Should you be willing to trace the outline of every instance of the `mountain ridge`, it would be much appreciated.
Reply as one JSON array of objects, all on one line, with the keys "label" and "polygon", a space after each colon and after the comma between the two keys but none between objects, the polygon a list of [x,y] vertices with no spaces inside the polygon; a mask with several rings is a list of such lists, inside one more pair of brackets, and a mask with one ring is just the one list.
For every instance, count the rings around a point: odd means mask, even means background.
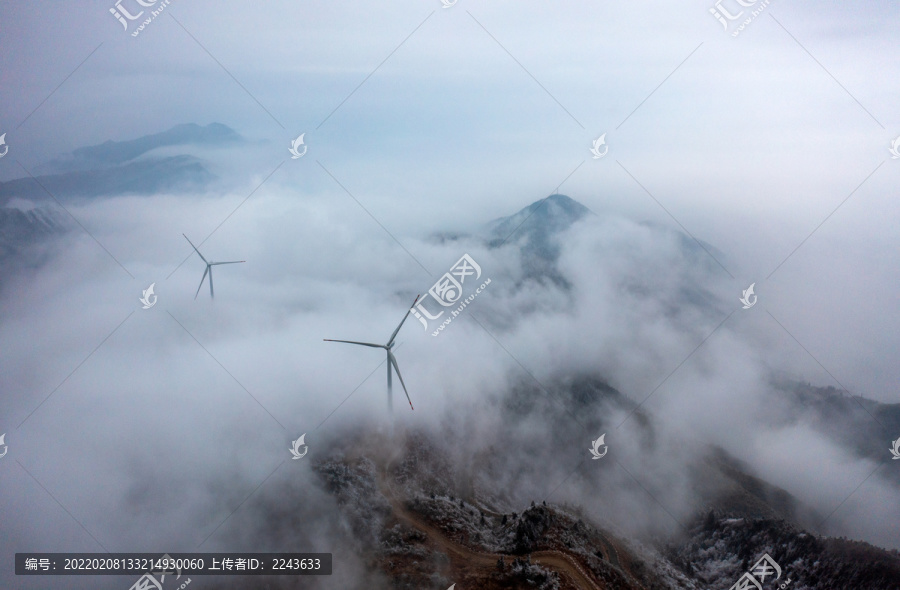
[{"label": "mountain ridge", "polygon": [[205,160],[189,154],[153,154],[157,150],[180,147],[233,145],[247,141],[227,125],[216,123],[203,126],[193,123],[175,125],[167,130],[129,140],[119,141],[108,140],[100,144],[76,148],[71,153],[35,167],[36,175],[0,182],[0,205],[5,205],[15,197],[40,203],[52,200],[47,191],[55,198],[92,198],[128,194],[146,195],[175,190],[202,190],[216,179]]},{"label": "mountain ridge", "polygon": [[215,145],[240,143],[246,141],[235,131],[222,123],[213,123],[203,126],[193,123],[177,124],[164,131],[146,135],[134,139],[118,141],[108,140],[102,143],[74,149],[68,156],[54,159],[36,169],[43,174],[56,174],[99,167],[115,166],[135,159],[157,149],[165,147],[196,145]]}]

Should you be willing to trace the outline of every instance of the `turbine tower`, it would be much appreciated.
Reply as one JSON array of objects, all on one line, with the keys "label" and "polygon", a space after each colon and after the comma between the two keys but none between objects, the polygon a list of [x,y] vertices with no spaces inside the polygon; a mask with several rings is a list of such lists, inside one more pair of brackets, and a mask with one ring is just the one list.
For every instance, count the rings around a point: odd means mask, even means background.
[{"label": "turbine tower", "polygon": [[209,276],[211,298],[214,298],[213,281],[212,266],[227,264],[242,263],[246,261],[211,262],[207,260],[187,237],[184,233],[183,236],[190,243],[192,247],[204,262],[206,264],[206,268],[204,272],[199,286],[195,295],[195,299],[196,299],[203,284],[208,273]]},{"label": "turbine tower", "polygon": [[388,408],[392,413],[392,368],[397,374],[412,410],[414,409],[394,355],[392,349],[395,343],[395,339],[401,328],[408,316],[410,311],[416,304],[420,296],[417,296],[412,305],[407,311],[400,323],[391,335],[387,343],[383,345],[379,344],[340,340],[324,339],[324,341],[346,343],[376,348],[381,348],[386,351],[387,363],[387,378]]}]

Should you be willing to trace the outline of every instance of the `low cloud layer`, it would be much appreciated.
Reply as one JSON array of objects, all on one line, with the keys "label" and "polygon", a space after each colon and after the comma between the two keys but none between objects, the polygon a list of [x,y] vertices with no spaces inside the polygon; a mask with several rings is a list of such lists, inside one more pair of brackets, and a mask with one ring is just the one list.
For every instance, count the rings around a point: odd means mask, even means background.
[{"label": "low cloud layer", "polygon": [[[875,475],[842,504],[873,468],[806,425],[772,426],[780,404],[770,384],[773,373],[809,376],[808,354],[773,327],[762,309],[741,310],[731,284],[708,254],[676,231],[607,213],[588,216],[560,236],[559,271],[569,286],[526,275],[519,260],[519,236],[495,250],[476,237],[440,242],[427,235],[388,234],[352,200],[333,194],[299,197],[277,182],[247,202],[199,248],[210,259],[247,259],[245,264],[215,268],[216,300],[205,289],[193,300],[204,267],[180,233],[200,239],[243,198],[240,194],[127,197],[72,205],[72,211],[136,278],[131,279],[88,235],[75,232],[63,238],[55,257],[38,271],[25,271],[6,286],[2,303],[3,388],[10,393],[3,413],[7,431],[4,520],[16,534],[6,537],[3,550],[116,551],[269,550],[332,551],[340,574],[354,579],[362,570],[333,499],[321,490],[307,461],[290,461],[289,442],[306,431],[311,459],[343,451],[356,432],[386,428],[384,355],[381,350],[322,342],[323,338],[385,342],[416,294],[424,291],[465,252],[477,260],[492,284],[436,338],[410,317],[398,337],[396,355],[416,411],[408,411],[398,381],[394,382],[394,409],[402,426],[441,432],[463,462],[492,448],[501,454],[489,479],[511,508],[532,498],[577,504],[597,518],[630,532],[671,531],[697,509],[691,466],[712,443],[747,463],[758,476],[784,488],[822,515],[837,510],[826,530],[890,547],[900,546],[896,533],[880,518],[898,499],[897,489]],[[608,432],[606,442],[628,474],[591,463],[568,480],[593,438],[542,388],[581,375],[596,375],[642,406],[653,427],[611,406],[592,408],[579,418]],[[520,423],[506,424],[510,391],[535,389]],[[143,311],[137,297],[153,281],[159,303]]]},{"label": "low cloud layer", "polygon": [[[71,229],[65,236],[3,266],[0,282],[0,429],[10,450],[0,461],[0,546],[5,555],[27,550],[70,551],[318,550],[335,552],[335,574],[320,587],[358,588],[367,569],[344,517],[311,468],[312,461],[346,452],[367,432],[387,433],[384,351],[322,341],[327,338],[384,343],[413,301],[467,252],[492,283],[436,337],[411,316],[398,336],[395,352],[416,411],[409,411],[396,378],[393,403],[399,432],[423,430],[447,444],[447,456],[513,511],[534,499],[569,504],[625,534],[671,534],[698,509],[697,467],[713,446],[722,448],[757,476],[797,496],[811,528],[898,549],[900,538],[887,517],[900,499],[888,446],[899,434],[858,419],[856,408],[827,421],[776,383],[834,386],[885,403],[897,403],[900,314],[896,309],[897,165],[887,149],[900,132],[896,5],[879,0],[863,11],[837,4],[774,3],[737,40],[724,32],[706,2],[617,5],[577,2],[459,3],[451,9],[409,1],[390,5],[270,2],[264,7],[174,0],[164,15],[133,39],[103,5],[43,2],[0,6],[6,42],[0,66],[11,83],[0,88],[0,128],[10,152],[0,161],[0,180],[22,179],[82,146],[132,139],[188,122],[226,124],[245,140],[240,144],[173,146],[140,157],[193,156],[209,171],[190,189],[60,199],[75,219],[35,191]],[[553,192],[567,193],[594,212],[560,235],[554,264],[520,256],[528,225],[499,248],[487,247],[488,221],[511,214]],[[641,408],[630,416],[624,402],[580,405],[560,399],[578,378],[604,381]],[[247,260],[243,264],[215,267],[215,301],[205,285],[194,299],[204,266],[180,234],[185,233],[212,260]],[[307,460],[292,461],[287,448],[303,432],[310,447]],[[589,442],[605,432],[610,456],[590,460]],[[760,301],[743,310],[737,297],[753,282]],[[293,161],[287,148],[303,132],[309,152]],[[587,150],[605,132],[609,153],[595,161]],[[137,298],[153,282],[158,302],[145,311]],[[0,586],[32,584],[1,568]],[[92,589],[98,584],[73,577],[66,583]],[[869,434],[884,440],[869,450]]]}]

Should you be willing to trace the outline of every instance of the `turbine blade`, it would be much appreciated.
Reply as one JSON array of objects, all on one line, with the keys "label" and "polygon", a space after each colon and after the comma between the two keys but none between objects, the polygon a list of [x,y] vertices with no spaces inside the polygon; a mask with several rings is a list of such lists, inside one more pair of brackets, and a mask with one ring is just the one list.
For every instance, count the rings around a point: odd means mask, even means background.
[{"label": "turbine blade", "polygon": [[199,251],[187,237],[184,233],[183,235],[186,240],[190,243],[192,247],[197,253],[204,262],[208,263],[208,262]]},{"label": "turbine blade", "polygon": [[211,265],[208,265],[209,270],[210,288],[211,298],[214,298],[213,281],[213,274],[212,270]]},{"label": "turbine blade", "polygon": [[388,349],[388,359],[390,363],[394,368],[397,374],[407,398],[410,405],[411,409],[415,410],[414,409],[403,379],[398,366],[396,359],[392,353]]},{"label": "turbine blade", "polygon": [[400,323],[395,330],[391,336],[386,346],[390,347],[393,343],[397,335],[405,321],[408,318],[410,310],[414,307],[421,295],[417,295],[413,303],[407,311]]},{"label": "turbine blade", "polygon": [[201,289],[204,282],[207,274],[209,271],[209,266],[207,266],[204,272],[203,276],[199,285],[196,293],[195,294],[195,299],[196,299],[199,293],[200,288]]},{"label": "turbine blade", "polygon": [[324,341],[337,342],[354,344],[378,348],[385,348],[385,346],[377,344],[352,341],[339,340],[327,339],[323,339]]},{"label": "turbine blade", "polygon": [[243,263],[247,261],[230,261],[228,262],[213,262],[209,264],[212,265],[221,265],[226,264]]},{"label": "turbine blade", "polygon": [[[392,375],[391,373],[392,369],[391,364],[389,358],[388,358],[386,363],[387,367],[387,394],[388,410],[391,415],[393,411],[392,394]],[[387,354],[390,354],[389,350]]]}]

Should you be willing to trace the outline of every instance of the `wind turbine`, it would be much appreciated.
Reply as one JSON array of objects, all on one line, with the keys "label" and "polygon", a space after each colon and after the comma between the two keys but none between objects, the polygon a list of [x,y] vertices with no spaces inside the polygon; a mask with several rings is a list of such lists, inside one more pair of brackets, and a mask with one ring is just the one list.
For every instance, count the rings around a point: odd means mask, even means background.
[{"label": "wind turbine", "polygon": [[197,298],[200,289],[208,274],[209,274],[210,284],[210,290],[211,298],[215,297],[214,296],[213,283],[212,266],[217,265],[240,263],[246,262],[244,261],[212,262],[207,260],[187,237],[184,233],[183,235],[200,257],[206,264],[206,268],[202,277],[201,282],[195,294],[195,299]]},{"label": "wind turbine", "polygon": [[391,337],[385,345],[352,341],[324,339],[326,341],[347,343],[382,349],[386,350],[387,360],[387,379],[388,409],[392,412],[392,367],[396,372],[410,405],[411,409],[414,409],[410,399],[401,374],[395,357],[392,351],[395,341],[397,335],[408,316],[410,311],[416,304],[420,296],[417,296],[412,305],[407,311],[400,323],[391,335]]}]

